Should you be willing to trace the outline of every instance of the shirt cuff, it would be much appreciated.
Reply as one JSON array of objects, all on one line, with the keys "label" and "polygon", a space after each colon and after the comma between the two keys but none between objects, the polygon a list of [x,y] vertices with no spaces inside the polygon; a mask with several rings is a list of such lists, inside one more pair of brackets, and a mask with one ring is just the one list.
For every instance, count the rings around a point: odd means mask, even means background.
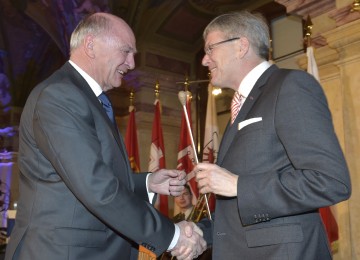
[{"label": "shirt cuff", "polygon": [[152,204],[154,196],[155,196],[155,193],[151,192],[149,192],[148,187],[148,178],[150,174],[151,174],[153,173],[149,173],[148,175],[147,173],[146,180],[146,187],[148,195],[149,202]]},{"label": "shirt cuff", "polygon": [[180,230],[179,226],[175,224],[175,232],[172,240],[167,250],[168,251],[172,250],[176,245],[180,236]]}]

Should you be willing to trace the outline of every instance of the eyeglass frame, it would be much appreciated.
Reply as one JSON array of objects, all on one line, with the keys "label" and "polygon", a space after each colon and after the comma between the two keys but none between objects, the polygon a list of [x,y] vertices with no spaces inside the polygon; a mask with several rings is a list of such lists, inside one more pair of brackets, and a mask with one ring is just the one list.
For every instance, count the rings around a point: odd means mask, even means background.
[{"label": "eyeglass frame", "polygon": [[211,44],[210,44],[206,47],[204,49],[205,54],[210,55],[212,54],[212,50],[218,46],[224,43],[231,42],[239,39],[242,37],[236,37],[232,38],[218,42]]}]

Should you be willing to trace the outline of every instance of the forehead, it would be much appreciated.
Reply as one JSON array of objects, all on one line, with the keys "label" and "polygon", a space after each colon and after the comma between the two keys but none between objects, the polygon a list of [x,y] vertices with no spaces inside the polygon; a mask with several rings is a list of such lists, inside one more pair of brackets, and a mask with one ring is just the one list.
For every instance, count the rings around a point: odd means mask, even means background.
[{"label": "forehead", "polygon": [[120,40],[123,45],[126,45],[135,51],[136,51],[136,42],[134,34],[130,27],[124,22],[121,20],[115,20],[113,24],[114,26],[112,27],[114,35]]},{"label": "forehead", "polygon": [[207,46],[207,45],[215,43],[219,41],[224,40],[224,33],[220,31],[216,30],[209,32],[206,37],[205,40],[205,46]]}]

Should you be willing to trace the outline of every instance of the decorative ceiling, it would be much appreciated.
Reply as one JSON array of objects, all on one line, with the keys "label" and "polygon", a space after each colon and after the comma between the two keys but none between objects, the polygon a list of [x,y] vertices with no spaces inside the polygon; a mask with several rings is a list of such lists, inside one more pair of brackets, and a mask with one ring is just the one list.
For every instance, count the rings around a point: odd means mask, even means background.
[{"label": "decorative ceiling", "polygon": [[[142,56],[137,63],[141,66],[155,66],[161,64],[167,64],[167,58],[176,57],[179,62],[171,68],[167,67],[157,69],[161,70],[172,69],[172,73],[183,74],[189,64],[194,63],[197,55],[202,52],[203,45],[202,34],[203,29],[211,19],[222,13],[241,9],[256,10],[264,14],[269,21],[274,17],[285,14],[285,7],[270,0],[0,0],[0,66],[0,73],[6,74],[10,82],[11,88],[12,104],[16,106],[23,106],[28,94],[34,86],[48,76],[68,59],[70,34],[80,19],[89,13],[97,11],[110,12],[123,18],[134,30],[137,40],[137,47]],[[167,55],[160,56],[161,51]]]}]

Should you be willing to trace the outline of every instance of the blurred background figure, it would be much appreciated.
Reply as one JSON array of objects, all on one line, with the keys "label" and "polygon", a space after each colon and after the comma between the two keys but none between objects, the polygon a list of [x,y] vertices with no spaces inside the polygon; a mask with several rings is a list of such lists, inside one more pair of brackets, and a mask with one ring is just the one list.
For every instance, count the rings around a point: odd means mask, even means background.
[{"label": "blurred background figure", "polygon": [[186,183],[185,188],[181,193],[180,195],[175,197],[174,200],[176,204],[179,208],[180,209],[180,213],[179,213],[173,217],[174,224],[175,223],[177,223],[183,220],[187,220],[191,213],[194,207],[194,205],[192,203],[192,197],[193,197],[189,186]]}]

